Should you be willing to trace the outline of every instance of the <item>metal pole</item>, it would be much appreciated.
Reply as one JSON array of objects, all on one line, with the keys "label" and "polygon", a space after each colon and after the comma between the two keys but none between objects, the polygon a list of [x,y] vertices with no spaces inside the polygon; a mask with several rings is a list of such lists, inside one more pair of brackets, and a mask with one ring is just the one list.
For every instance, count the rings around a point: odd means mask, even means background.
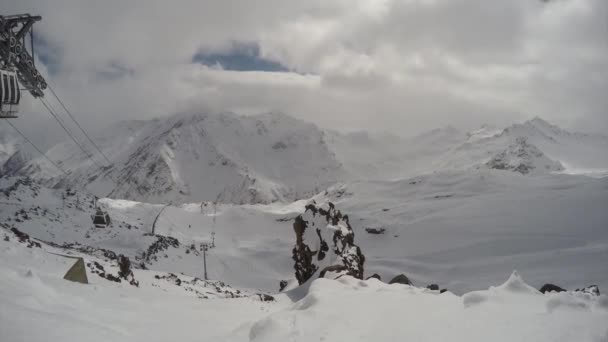
[{"label": "metal pole", "polygon": [[203,249],[204,263],[204,280],[208,280],[207,272],[206,259],[207,245],[204,245]]}]

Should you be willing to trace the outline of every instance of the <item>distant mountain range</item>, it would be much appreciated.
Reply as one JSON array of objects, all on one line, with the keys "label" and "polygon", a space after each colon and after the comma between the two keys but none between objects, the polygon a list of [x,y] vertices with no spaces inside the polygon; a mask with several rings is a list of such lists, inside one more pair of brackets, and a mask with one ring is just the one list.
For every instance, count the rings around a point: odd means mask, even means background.
[{"label": "distant mountain range", "polygon": [[161,119],[120,122],[107,127],[95,136],[95,140],[112,164],[96,152],[93,156],[95,164],[71,141],[60,143],[48,150],[47,156],[70,174],[66,177],[45,159],[35,154],[15,135],[3,134],[0,138],[0,176],[28,176],[52,187],[86,187],[97,195],[155,203],[213,201],[242,204],[292,200],[309,197],[338,182],[359,179],[397,179],[444,170],[459,170],[475,168],[490,168],[517,172],[528,175],[551,172],[605,174],[608,169],[608,136],[568,132],[539,118],[501,129],[484,126],[472,132],[462,132],[452,127],[439,128],[410,138],[364,132],[344,133],[324,130],[316,126],[279,113],[271,113],[254,116],[241,116],[231,113],[178,115]]}]

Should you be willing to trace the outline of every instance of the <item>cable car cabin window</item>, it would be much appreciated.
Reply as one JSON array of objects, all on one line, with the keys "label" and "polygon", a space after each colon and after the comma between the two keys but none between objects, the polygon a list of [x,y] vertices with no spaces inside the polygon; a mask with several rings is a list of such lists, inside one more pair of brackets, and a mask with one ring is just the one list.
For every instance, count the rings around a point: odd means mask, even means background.
[{"label": "cable car cabin window", "polygon": [[10,75],[9,78],[9,85],[11,90],[10,103],[12,104],[16,104],[17,90],[15,79],[14,75]]},{"label": "cable car cabin window", "polygon": [[15,87],[16,93],[16,99],[15,104],[19,104],[20,100],[20,95],[19,82],[17,76],[14,76]]},{"label": "cable car cabin window", "polygon": [[4,86],[2,80],[2,76],[3,74],[1,69],[0,71],[0,104],[3,103],[4,103],[4,95],[6,91],[4,90]]},{"label": "cable car cabin window", "polygon": [[4,103],[8,103],[9,101],[10,90],[8,82],[8,76],[5,74],[3,74],[2,77],[3,93],[3,97],[2,102]]}]

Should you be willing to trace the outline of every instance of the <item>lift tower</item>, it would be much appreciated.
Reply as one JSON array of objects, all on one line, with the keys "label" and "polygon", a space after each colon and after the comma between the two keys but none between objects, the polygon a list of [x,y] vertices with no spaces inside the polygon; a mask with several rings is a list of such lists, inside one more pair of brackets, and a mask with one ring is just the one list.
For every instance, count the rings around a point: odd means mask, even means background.
[{"label": "lift tower", "polygon": [[[47,88],[47,83],[40,73],[36,68],[34,60],[34,34],[33,27],[34,23],[41,20],[41,16],[33,16],[29,14],[0,16],[0,118],[13,118],[17,117],[19,103],[21,98],[20,85],[34,97],[36,98],[45,96],[43,91]],[[27,48],[26,37],[29,35],[30,40],[30,52]]]}]

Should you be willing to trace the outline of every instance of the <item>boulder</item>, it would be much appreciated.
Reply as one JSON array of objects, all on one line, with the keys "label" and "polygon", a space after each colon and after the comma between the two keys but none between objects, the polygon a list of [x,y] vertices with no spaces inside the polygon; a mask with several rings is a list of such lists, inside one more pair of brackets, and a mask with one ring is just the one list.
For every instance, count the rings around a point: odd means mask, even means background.
[{"label": "boulder", "polygon": [[307,281],[319,270],[319,277],[326,277],[337,278],[343,275],[349,275],[359,279],[363,279],[363,267],[365,258],[359,247],[354,242],[355,236],[347,215],[343,215],[331,202],[323,205],[318,205],[313,201],[306,206],[305,212],[294,219],[293,227],[296,237],[296,242],[292,252],[295,274],[298,283],[302,284]]},{"label": "boulder", "polygon": [[553,284],[547,283],[542,286],[539,291],[542,293],[551,292],[562,292],[566,291],[566,290],[558,286]]},{"label": "boulder", "polygon": [[413,283],[409,280],[409,278],[403,274],[401,274],[397,276],[390,280],[389,284],[395,284],[395,283],[399,284],[412,285],[413,287]]}]

